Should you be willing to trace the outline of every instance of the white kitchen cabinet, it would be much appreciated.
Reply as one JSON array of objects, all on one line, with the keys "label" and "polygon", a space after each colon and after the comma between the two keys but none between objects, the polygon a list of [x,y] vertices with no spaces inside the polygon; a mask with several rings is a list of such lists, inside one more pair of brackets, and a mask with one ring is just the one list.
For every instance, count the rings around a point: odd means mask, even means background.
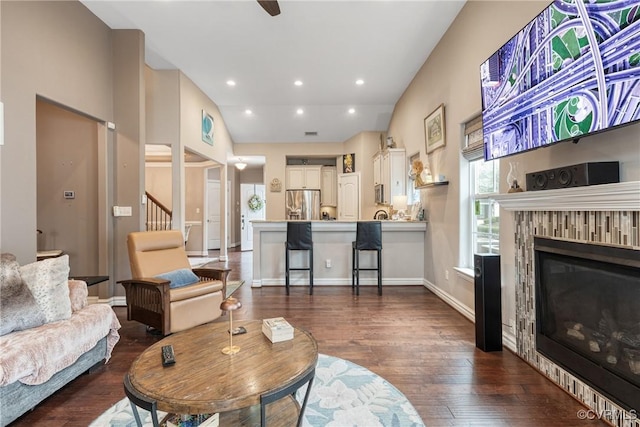
[{"label": "white kitchen cabinet", "polygon": [[378,153],[374,156],[373,163],[373,175],[374,185],[377,185],[382,183],[382,153]]},{"label": "white kitchen cabinet", "polygon": [[[406,159],[405,150],[397,148],[393,149],[390,148],[381,153],[374,158],[374,185],[380,182],[383,186],[383,204],[388,205],[392,205],[393,196],[400,195],[406,195],[406,178],[407,174],[406,167]],[[379,182],[376,181],[376,170],[379,170]]]},{"label": "white kitchen cabinet", "polygon": [[286,189],[321,189],[321,166],[286,166]]},{"label": "white kitchen cabinet", "polygon": [[328,166],[321,168],[321,205],[324,206],[337,207],[337,172],[336,167]]}]

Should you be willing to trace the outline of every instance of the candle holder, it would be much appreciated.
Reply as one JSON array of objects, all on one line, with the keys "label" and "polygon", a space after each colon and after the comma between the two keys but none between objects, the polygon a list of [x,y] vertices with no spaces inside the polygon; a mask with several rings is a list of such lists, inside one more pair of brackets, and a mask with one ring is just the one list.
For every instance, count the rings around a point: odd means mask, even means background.
[{"label": "candle holder", "polygon": [[233,335],[232,312],[242,307],[242,303],[234,297],[230,297],[221,302],[220,309],[229,313],[229,346],[223,348],[221,351],[224,354],[230,355],[238,353],[241,347],[233,345]]},{"label": "candle holder", "polygon": [[510,169],[507,175],[507,182],[509,186],[508,193],[521,192],[523,191],[518,182],[519,178],[520,178],[519,173],[519,162],[510,162],[509,165]]}]

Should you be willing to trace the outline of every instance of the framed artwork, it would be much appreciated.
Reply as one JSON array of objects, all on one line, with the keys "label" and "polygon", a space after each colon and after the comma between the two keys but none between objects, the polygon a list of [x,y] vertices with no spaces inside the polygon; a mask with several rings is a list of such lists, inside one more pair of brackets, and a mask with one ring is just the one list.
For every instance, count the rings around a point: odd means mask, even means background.
[{"label": "framed artwork", "polygon": [[445,132],[445,121],[444,104],[443,103],[424,119],[425,137],[426,152],[429,153],[438,148],[444,147],[446,143]]},{"label": "framed artwork", "polygon": [[343,155],[343,173],[351,173],[355,171],[355,153],[349,153],[351,154],[347,154]]},{"label": "framed artwork", "polygon": [[203,109],[202,112],[202,140],[206,143],[213,146],[214,140],[214,118]]}]

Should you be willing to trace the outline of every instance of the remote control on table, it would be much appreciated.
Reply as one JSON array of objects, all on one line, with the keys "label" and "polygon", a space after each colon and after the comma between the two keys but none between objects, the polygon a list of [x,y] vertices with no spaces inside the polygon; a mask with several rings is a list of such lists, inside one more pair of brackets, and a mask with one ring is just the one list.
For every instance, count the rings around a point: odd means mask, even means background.
[{"label": "remote control on table", "polygon": [[162,347],[162,362],[163,366],[169,366],[175,364],[175,357],[172,345],[167,345]]}]

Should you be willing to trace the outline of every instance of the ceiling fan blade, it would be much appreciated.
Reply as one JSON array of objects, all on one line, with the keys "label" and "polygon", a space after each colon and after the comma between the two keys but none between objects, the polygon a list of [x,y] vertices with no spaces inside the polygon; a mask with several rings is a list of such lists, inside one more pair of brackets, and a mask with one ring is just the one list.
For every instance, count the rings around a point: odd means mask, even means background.
[{"label": "ceiling fan blade", "polygon": [[277,0],[257,0],[258,2],[267,13],[272,16],[276,16],[280,14],[280,9]]}]

